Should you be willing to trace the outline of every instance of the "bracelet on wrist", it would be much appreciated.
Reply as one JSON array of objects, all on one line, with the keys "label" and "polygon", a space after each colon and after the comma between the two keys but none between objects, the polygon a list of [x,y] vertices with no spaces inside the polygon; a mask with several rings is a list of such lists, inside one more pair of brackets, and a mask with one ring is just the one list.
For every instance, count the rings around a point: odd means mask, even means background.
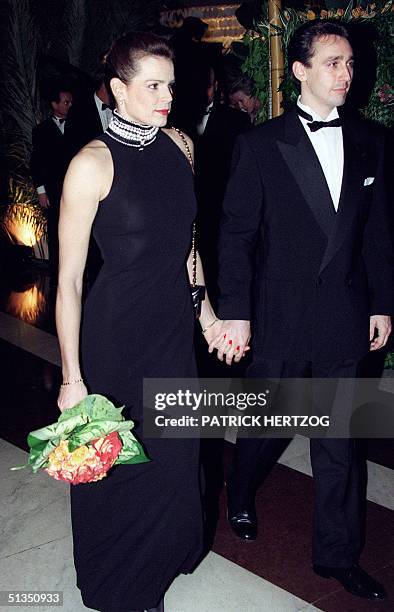
[{"label": "bracelet on wrist", "polygon": [[220,320],[218,318],[214,318],[214,320],[203,329],[202,328],[202,332],[203,334],[218,321]]},{"label": "bracelet on wrist", "polygon": [[72,385],[83,382],[83,379],[81,378],[73,380],[69,381],[66,381],[61,384],[61,387],[63,387],[67,386]]}]

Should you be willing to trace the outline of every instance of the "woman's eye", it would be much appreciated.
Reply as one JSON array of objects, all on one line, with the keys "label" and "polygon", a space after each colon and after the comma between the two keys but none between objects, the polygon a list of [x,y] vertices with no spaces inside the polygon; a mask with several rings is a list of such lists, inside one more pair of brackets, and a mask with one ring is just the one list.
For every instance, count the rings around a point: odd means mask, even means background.
[{"label": "woman's eye", "polygon": [[158,84],[156,83],[152,83],[154,84],[150,84],[148,87],[155,90],[156,89],[158,88]]}]

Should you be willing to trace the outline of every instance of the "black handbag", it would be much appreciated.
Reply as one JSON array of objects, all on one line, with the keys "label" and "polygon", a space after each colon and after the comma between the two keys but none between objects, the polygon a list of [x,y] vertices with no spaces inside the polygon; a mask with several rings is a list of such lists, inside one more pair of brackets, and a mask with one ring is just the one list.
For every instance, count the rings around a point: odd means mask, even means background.
[{"label": "black handbag", "polygon": [[[197,276],[197,256],[196,233],[196,223],[193,221],[192,232],[192,282],[190,286],[194,311],[196,319],[200,318],[202,302],[205,298],[205,286],[196,284]],[[186,139],[181,131],[178,128],[172,127],[179,135],[181,137],[187,152],[189,162],[194,173],[194,165],[190,149]]]}]

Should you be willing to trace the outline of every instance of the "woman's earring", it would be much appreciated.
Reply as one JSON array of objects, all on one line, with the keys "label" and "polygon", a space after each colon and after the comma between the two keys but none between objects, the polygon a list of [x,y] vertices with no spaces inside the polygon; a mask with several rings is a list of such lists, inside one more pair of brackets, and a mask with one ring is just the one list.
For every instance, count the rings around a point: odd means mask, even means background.
[{"label": "woman's earring", "polygon": [[119,102],[121,106],[122,105],[124,104],[124,100],[120,100]]}]

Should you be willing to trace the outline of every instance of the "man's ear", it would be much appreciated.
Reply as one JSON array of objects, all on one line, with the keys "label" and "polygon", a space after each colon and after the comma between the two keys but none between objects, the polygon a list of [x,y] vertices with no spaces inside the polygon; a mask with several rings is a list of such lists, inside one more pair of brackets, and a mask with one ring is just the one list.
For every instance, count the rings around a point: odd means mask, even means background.
[{"label": "man's ear", "polygon": [[296,79],[300,81],[301,82],[306,80],[307,78],[306,66],[302,63],[299,61],[295,61],[292,66],[292,71]]}]

